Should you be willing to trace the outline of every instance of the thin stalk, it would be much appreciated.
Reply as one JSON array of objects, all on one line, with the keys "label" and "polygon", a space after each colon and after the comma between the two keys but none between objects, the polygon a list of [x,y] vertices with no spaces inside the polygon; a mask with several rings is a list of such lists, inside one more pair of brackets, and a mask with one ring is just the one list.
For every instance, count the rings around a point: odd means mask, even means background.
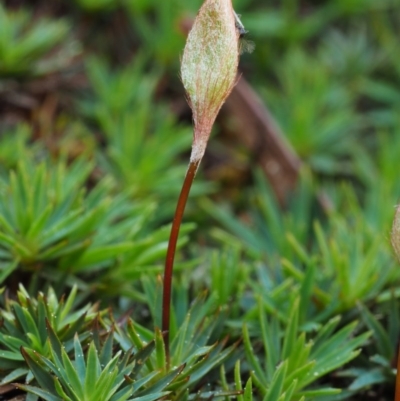
[{"label": "thin stalk", "polygon": [[163,290],[162,313],[162,331],[166,333],[164,338],[167,362],[168,367],[170,364],[170,354],[169,339],[171,298],[171,292],[173,269],[176,247],[183,215],[191,187],[197,170],[201,160],[191,161],[188,168],[182,187],[178,200],[175,212],[170,234],[165,264],[164,275]]},{"label": "thin stalk", "polygon": [[400,346],[399,346],[397,354],[397,369],[395,385],[395,401],[400,401]]}]

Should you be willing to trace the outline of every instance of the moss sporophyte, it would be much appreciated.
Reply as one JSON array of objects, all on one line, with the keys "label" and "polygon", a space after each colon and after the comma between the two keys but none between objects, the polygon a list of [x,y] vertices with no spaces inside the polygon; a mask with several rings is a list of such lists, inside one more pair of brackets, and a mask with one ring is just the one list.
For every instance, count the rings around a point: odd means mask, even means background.
[{"label": "moss sporophyte", "polygon": [[220,109],[236,82],[240,48],[239,39],[244,35],[245,30],[233,9],[231,0],[206,0],[201,7],[188,36],[181,62],[181,77],[193,115],[194,131],[190,161],[178,200],[171,230],[165,264],[164,276],[162,328],[167,334],[165,338],[166,353],[169,360],[169,338],[171,287],[175,251],[183,214],[192,183],[205,151],[212,127]]},{"label": "moss sporophyte", "polygon": [[397,206],[393,222],[391,237],[391,240],[392,246],[399,261],[400,261],[400,206]]}]

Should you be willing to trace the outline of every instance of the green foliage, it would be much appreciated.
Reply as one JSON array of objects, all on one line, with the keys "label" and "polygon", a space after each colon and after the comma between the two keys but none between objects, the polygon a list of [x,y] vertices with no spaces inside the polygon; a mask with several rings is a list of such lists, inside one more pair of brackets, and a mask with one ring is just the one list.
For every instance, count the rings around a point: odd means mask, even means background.
[{"label": "green foliage", "polygon": [[[242,380],[240,372],[240,360],[238,360],[235,364],[234,374],[235,382],[235,386],[236,390],[240,393],[237,396],[237,400],[240,401],[252,401],[253,399],[253,395],[252,382],[251,378],[249,378],[243,390],[242,381]],[[222,381],[226,386],[225,378],[226,377],[222,376]]]},{"label": "green foliage", "polygon": [[[370,119],[379,127],[385,128],[398,127],[398,119],[396,115],[400,107],[400,92],[393,84],[381,79],[368,79],[365,83],[362,89],[363,89],[364,94],[377,103],[379,106],[370,112]],[[399,80],[399,72],[395,79],[397,83]]]},{"label": "green foliage", "polygon": [[[223,341],[206,346],[209,333],[212,329],[212,325],[207,321],[204,323],[205,327],[200,333],[194,333],[192,329],[198,329],[200,326],[194,326],[190,313],[184,323],[171,345],[171,364],[172,368],[166,364],[166,357],[164,345],[164,339],[160,330],[156,330],[155,335],[156,352],[150,359],[144,369],[149,372],[158,371],[160,376],[167,375],[178,366],[183,367],[177,382],[170,385],[166,389],[175,392],[171,399],[178,400],[185,396],[186,393],[194,393],[200,389],[199,382],[206,377],[211,377],[210,372],[221,365],[234,351],[236,345],[223,349],[227,341]],[[141,328],[131,323],[128,329],[128,339],[141,350],[145,346],[146,342],[140,337],[139,330],[145,336],[149,336],[151,332],[146,332]],[[212,390],[211,394],[216,395],[221,391],[216,388]]]},{"label": "green foliage", "polygon": [[324,63],[329,69],[332,76],[339,78],[342,82],[346,81],[352,91],[356,93],[362,91],[365,84],[365,79],[377,70],[383,63],[384,56],[382,50],[375,47],[371,40],[365,27],[357,27],[345,34],[339,31],[334,30],[328,33],[324,39],[319,50],[319,56]]},{"label": "green foliage", "polygon": [[133,61],[120,70],[112,71],[104,59],[96,57],[89,58],[86,63],[86,69],[93,93],[93,99],[81,102],[80,107],[85,115],[96,122],[102,129],[106,130],[107,124],[110,120],[117,120],[127,111],[134,112],[141,107],[142,101],[146,106],[146,111],[149,106],[148,104],[153,96],[154,88],[159,78],[155,72],[149,73],[145,73],[145,66],[146,58],[142,56],[136,56]]},{"label": "green foliage", "polygon": [[74,0],[77,5],[83,10],[90,13],[108,12],[116,8],[117,8],[120,3],[120,0]]},{"label": "green foliage", "polygon": [[353,210],[358,214],[362,214],[373,230],[385,232],[392,223],[395,208],[387,207],[387,199],[395,199],[395,204],[400,197],[400,182],[393,168],[398,156],[398,151],[400,144],[400,139],[395,130],[393,132],[389,131],[379,133],[374,144],[377,149],[375,162],[372,168],[366,169],[368,177],[367,183],[368,187],[368,191],[365,195],[364,205],[358,205],[358,210]]},{"label": "green foliage", "polygon": [[[340,312],[355,307],[358,300],[370,300],[377,296],[385,285],[390,281],[393,268],[393,261],[385,246],[385,238],[376,235],[374,231],[368,229],[362,218],[351,223],[339,216],[331,217],[331,229],[324,232],[321,226],[316,223],[315,230],[318,245],[318,249],[311,254],[292,237],[288,238],[297,252],[300,260],[309,270],[318,265],[315,281],[319,294],[315,296],[322,304]],[[295,279],[304,277],[300,267],[285,259],[283,263],[286,270]]]},{"label": "green foliage", "polygon": [[[0,352],[1,367],[9,372],[1,384],[11,382],[28,373],[26,381],[28,383],[34,379],[38,386],[19,383],[18,387],[46,400],[125,400],[152,401],[173,392],[175,399],[179,399],[213,368],[220,365],[234,350],[234,345],[222,351],[225,342],[208,346],[204,345],[216,323],[211,324],[206,320],[199,333],[195,332],[205,311],[201,302],[188,313],[184,324],[177,335],[174,348],[175,354],[173,363],[183,360],[177,367],[170,367],[166,365],[163,335],[156,329],[154,340],[150,332],[130,320],[126,329],[117,327],[118,332],[116,336],[119,343],[126,346],[124,351],[118,350],[119,346],[114,343],[114,327],[107,332],[100,326],[95,307],[88,305],[78,310],[73,311],[73,306],[77,291],[76,286],[66,300],[57,301],[54,291],[50,288],[47,297],[40,293],[36,299],[31,299],[21,286],[18,301],[6,300],[6,308],[1,311],[3,318],[0,341],[3,348]],[[135,328],[149,340],[142,340]],[[102,325],[110,327],[102,321]]]},{"label": "green foliage", "polygon": [[359,347],[365,343],[371,333],[366,333],[350,338],[356,326],[356,322],[349,324],[337,330],[340,318],[336,317],[320,327],[310,340],[306,340],[306,333],[300,332],[299,321],[299,301],[297,298],[292,304],[288,321],[284,329],[275,317],[267,319],[263,305],[259,301],[258,316],[257,337],[261,337],[261,341],[264,353],[264,358],[258,357],[253,348],[248,327],[244,326],[244,340],[246,355],[252,370],[252,379],[254,383],[261,392],[265,401],[299,399],[303,396],[315,399],[320,397],[333,395],[339,393],[338,389],[323,387],[308,387],[321,377],[352,360],[360,353]]},{"label": "green foliage", "polygon": [[196,272],[196,274],[205,277],[204,284],[215,298],[218,305],[222,307],[228,305],[230,310],[230,315],[238,318],[240,315],[239,307],[240,301],[244,298],[246,289],[246,280],[251,270],[249,266],[241,260],[239,251],[234,249],[227,250],[213,253],[208,263],[209,269],[205,271]]},{"label": "green foliage", "polygon": [[112,333],[109,333],[102,347],[96,347],[95,341],[90,343],[85,361],[83,349],[77,335],[74,339],[74,359],[71,360],[56,336],[50,336],[51,348],[51,360],[31,350],[22,348],[22,353],[27,363],[33,372],[40,387],[35,387],[27,385],[19,385],[20,388],[37,395],[47,401],[65,400],[70,401],[90,401],[94,400],[105,401],[111,400],[116,401],[134,400],[139,401],[153,401],[169,393],[161,390],[180,373],[180,368],[176,369],[158,383],[145,389],[146,384],[153,378],[155,374],[137,378],[144,363],[154,348],[154,343],[149,344],[137,353],[128,352],[123,355],[119,352],[112,356]]},{"label": "green foliage", "polygon": [[[298,44],[317,35],[325,27],[328,20],[334,16],[322,8],[317,9],[314,12],[302,17],[299,16],[300,12],[298,1],[291,1],[278,8],[264,8],[243,13],[242,20],[247,28],[250,30],[252,36],[257,39],[262,39],[275,40],[282,42],[286,45]],[[258,49],[260,42],[256,41]]]},{"label": "green foliage", "polygon": [[[49,261],[53,264],[56,260],[61,268],[69,269],[68,259],[72,254],[77,262],[80,258],[82,262],[75,265],[75,269],[80,270],[87,268],[91,265],[109,260],[113,256],[112,247],[106,256],[102,248],[101,257],[96,257],[96,242],[104,245],[104,238],[98,235],[101,221],[107,230],[113,222],[113,216],[110,209],[110,199],[106,197],[111,185],[110,180],[104,180],[86,197],[81,187],[88,177],[93,165],[82,160],[77,160],[69,169],[63,161],[53,166],[42,163],[36,167],[29,161],[19,163],[17,170],[11,172],[9,178],[1,181],[0,217],[2,232],[1,237],[2,281],[10,274],[12,269],[6,266],[21,266],[27,269],[41,270]],[[111,246],[116,239],[111,237],[107,242]],[[124,245],[119,244],[118,252],[123,251]],[[115,200],[113,209],[119,214]]]},{"label": "green foliage", "polygon": [[18,161],[25,158],[32,159],[40,153],[40,144],[37,143],[30,145],[29,142],[31,138],[31,134],[27,125],[19,125],[13,129],[5,130],[0,138],[0,168],[1,176],[5,176],[8,175],[8,170],[17,168]]},{"label": "green foliage", "polygon": [[[40,292],[36,298],[31,298],[24,287],[20,285],[16,300],[5,298],[4,309],[0,310],[1,321],[0,330],[0,371],[6,374],[0,382],[2,384],[11,382],[28,373],[26,365],[20,351],[20,347],[29,347],[32,351],[48,357],[51,351],[48,341],[49,330],[55,333],[64,343],[67,350],[71,349],[73,336],[78,332],[83,339],[88,337],[89,324],[93,321],[98,313],[97,306],[88,304],[82,308],[76,310],[74,303],[77,293],[77,287],[73,288],[69,296],[58,301],[53,289],[50,287],[46,295]],[[26,381],[32,380],[29,373]]]},{"label": "green foliage", "polygon": [[[159,2],[152,0],[143,0],[139,1],[133,0],[127,0],[126,7],[132,21],[132,24],[143,43],[143,47],[152,55],[156,58],[159,64],[165,67],[169,67],[173,63],[177,63],[178,59],[175,57],[182,51],[185,41],[185,36],[183,32],[183,22],[184,14],[183,12],[189,8],[189,3],[182,0],[174,0],[167,2]],[[196,5],[192,4],[192,9],[197,10]]]},{"label": "green foliage", "polygon": [[53,55],[51,59],[44,58],[47,54],[64,40],[70,28],[67,22],[61,18],[56,21],[45,20],[45,19],[40,20],[32,26],[30,13],[26,11],[10,12],[1,5],[0,6],[0,76],[14,76],[41,75],[60,67],[65,60],[66,56],[69,57],[76,51],[73,49],[64,49],[64,52],[58,55],[58,60]]},{"label": "green foliage", "polygon": [[[288,197],[287,211],[283,212],[276,198],[261,172],[257,171],[255,175],[255,188],[250,195],[252,203],[251,216],[252,223],[251,228],[233,217],[227,210],[206,200],[202,201],[202,205],[208,213],[221,223],[223,227],[230,231],[236,238],[231,238],[216,230],[214,236],[230,245],[238,239],[245,247],[246,251],[256,259],[266,256],[269,260],[286,255],[289,259],[294,256],[285,234],[290,233],[304,243],[308,241],[310,234],[310,221],[312,217],[312,208],[316,205],[313,196],[313,185],[309,175],[305,170],[298,187],[292,195]],[[237,246],[242,247],[238,242]]]},{"label": "green foliage", "polygon": [[355,367],[342,371],[340,376],[355,378],[349,387],[350,392],[355,393],[363,389],[367,389],[374,385],[388,383],[393,386],[396,376],[393,367],[397,357],[397,348],[400,312],[398,302],[392,294],[390,300],[381,306],[381,310],[384,310],[387,317],[387,322],[381,322],[377,316],[363,305],[359,305],[361,316],[366,326],[372,332],[372,339],[367,346],[360,362]]},{"label": "green foliage", "polygon": [[[11,172],[9,177],[0,181],[0,240],[1,280],[3,281],[17,269],[38,273],[59,282],[72,275],[86,276],[118,266],[126,267],[126,271],[118,270],[119,279],[123,280],[136,268],[140,270],[159,261],[165,252],[168,229],[155,230],[149,235],[144,232],[144,223],[154,209],[154,204],[143,204],[131,201],[128,192],[113,196],[112,190],[114,186],[110,178],[104,177],[88,194],[82,188],[94,166],[81,158],[68,167],[63,160],[55,164],[43,162],[36,166],[30,160],[19,163],[17,170]],[[108,285],[106,280],[103,287]]]},{"label": "green foliage", "polygon": [[[232,356],[238,344],[233,344],[226,348],[227,337],[217,342],[210,340],[217,338],[226,318],[226,312],[217,312],[215,299],[211,297],[207,299],[203,296],[196,299],[189,308],[188,303],[187,292],[181,288],[176,288],[176,295],[173,308],[171,312],[170,347],[170,366],[167,365],[163,334],[157,327],[158,323],[161,288],[160,283],[153,280],[146,280],[144,287],[147,298],[147,303],[150,307],[156,327],[154,333],[135,322],[129,321],[126,332],[118,332],[118,339],[124,349],[128,349],[133,346],[141,349],[154,337],[156,351],[149,359],[144,369],[150,371],[160,371],[160,374],[166,374],[175,366],[184,366],[180,375],[179,383],[174,384],[170,389],[174,391],[173,399],[181,399],[188,390],[191,394],[198,390],[198,382],[205,377],[211,377],[212,372]],[[208,389],[213,395],[218,395],[221,389]],[[202,398],[208,396],[202,394]]]},{"label": "green foliage", "polygon": [[[399,126],[399,6],[392,0],[273,1],[265,4],[260,0],[234,0],[234,6],[256,46],[255,52],[241,60],[241,72],[263,98],[305,166],[296,187],[282,208],[260,170],[250,179],[246,173],[254,168],[255,154],[239,147],[240,165],[235,166],[235,191],[224,191],[200,201],[205,213],[198,216],[190,203],[184,221],[195,220],[202,228],[194,231],[191,222],[181,228],[179,247],[190,242],[180,253],[174,272],[171,323],[171,362],[168,366],[163,334],[160,330],[163,262],[175,201],[185,173],[192,131],[177,71],[186,33],[202,1],[116,0],[81,0],[57,2],[19,0],[0,4],[0,265],[0,396],[13,381],[32,400],[156,400],[202,401],[219,397],[241,401],[296,401],[392,398],[399,327],[399,271],[390,247],[390,231],[396,202],[400,199],[400,182],[397,169],[400,145]],[[199,171],[213,178],[214,168],[226,161],[227,155],[215,147]],[[217,132],[231,150],[228,109]],[[197,182],[194,195],[207,193],[212,185]],[[111,311],[98,313],[98,305],[108,305]]]},{"label": "green foliage", "polygon": [[[271,266],[256,269],[258,279],[252,286],[270,306],[271,310],[280,315],[287,306],[285,290],[294,284],[303,285],[307,282],[310,290],[323,311],[321,317],[349,310],[355,307],[358,301],[366,302],[375,298],[386,285],[390,284],[397,276],[389,243],[384,235],[377,234],[391,223],[392,213],[384,207],[384,194],[398,192],[396,188],[384,189],[391,186],[389,182],[383,183],[383,194],[372,191],[367,195],[366,214],[362,213],[360,204],[353,192],[344,187],[342,191],[344,209],[341,213],[330,211],[323,220],[317,220],[311,225],[313,215],[318,216],[315,197],[313,199],[313,188],[306,174],[297,192],[290,198],[286,212],[282,212],[272,193],[261,176],[256,174],[256,189],[251,212],[251,228],[238,220],[222,208],[213,206],[210,202],[202,202],[205,209],[227,228],[235,237],[216,231],[215,236],[222,242],[232,244],[236,242],[237,249],[244,249],[254,262],[259,262],[261,257]],[[318,320],[318,314],[312,316]],[[241,240],[242,244],[238,243],[237,238]]]},{"label": "green foliage", "polygon": [[[314,55],[310,55],[300,50],[289,53],[281,64],[282,66],[278,71],[278,77],[279,87],[275,89],[269,86],[263,91],[268,104],[271,108],[294,148],[303,159],[307,161],[314,170],[326,174],[351,173],[357,160],[357,153],[353,149],[361,150],[359,146],[355,146],[355,141],[362,125],[360,120],[355,112],[353,95],[339,80],[335,81],[330,72]],[[285,117],[291,115],[290,120]]]},{"label": "green foliage", "polygon": [[[163,265],[162,261],[165,256],[167,245],[167,241],[170,230],[170,226],[166,226],[142,238],[142,234],[140,231],[136,233],[137,237],[135,241],[130,244],[130,247],[123,256],[119,257],[112,267],[103,272],[102,276],[93,285],[103,296],[108,295],[112,297],[118,296],[122,296],[142,301],[145,298],[140,289],[139,292],[136,285],[141,276],[151,277],[155,274],[160,274],[163,270]],[[188,233],[192,231],[195,225],[189,223],[181,227],[181,236],[178,242],[178,249],[188,242]],[[183,261],[177,264],[176,270],[186,269],[192,265],[192,262]],[[138,227],[144,227],[145,218],[138,223]]]}]

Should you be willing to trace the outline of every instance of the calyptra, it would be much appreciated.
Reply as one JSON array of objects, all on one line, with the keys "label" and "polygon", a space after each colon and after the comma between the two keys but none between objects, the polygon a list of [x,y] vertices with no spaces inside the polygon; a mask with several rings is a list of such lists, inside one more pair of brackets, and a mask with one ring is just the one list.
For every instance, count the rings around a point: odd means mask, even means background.
[{"label": "calyptra", "polygon": [[192,109],[194,125],[194,134],[191,158],[191,162],[201,160],[214,122],[221,107],[236,83],[239,57],[239,39],[240,33],[236,26],[235,16],[232,6],[231,0],[206,0],[200,10],[187,39],[181,64],[181,78],[188,97],[189,104]]}]

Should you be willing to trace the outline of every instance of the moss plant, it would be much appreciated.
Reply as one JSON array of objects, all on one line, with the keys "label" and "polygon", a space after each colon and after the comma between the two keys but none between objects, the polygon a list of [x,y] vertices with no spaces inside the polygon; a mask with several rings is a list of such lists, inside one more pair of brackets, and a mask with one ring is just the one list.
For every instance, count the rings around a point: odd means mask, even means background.
[{"label": "moss plant", "polygon": [[[398,358],[400,323],[400,218],[400,182],[397,168],[400,149],[400,55],[397,51],[400,10],[393,0],[278,1],[212,0],[59,0],[0,1],[0,401],[204,401],[208,400],[267,401],[350,401],[400,400],[400,362]],[[202,182],[197,174],[214,120],[236,79],[240,38],[248,28],[257,44],[256,55],[242,59],[243,72],[303,161],[304,169],[283,210],[262,170],[275,170],[279,154],[263,157],[269,134],[251,116],[264,112],[243,92],[236,90],[231,103],[238,108],[246,97],[249,110],[244,116],[230,107],[204,167],[207,179]],[[186,114],[175,69],[182,60],[181,76],[193,114],[194,128],[179,123]],[[196,238],[181,257],[174,261],[175,250],[185,246],[196,222]],[[164,284],[162,275],[171,226],[166,224],[177,209],[172,230]],[[193,138],[193,149],[188,169],[182,156]],[[190,16],[201,7],[183,55],[184,42],[194,20]],[[210,192],[210,185],[219,190],[212,197],[192,199]],[[190,193],[193,210],[184,207]],[[248,128],[240,134],[235,127],[244,124]],[[241,15],[235,18],[231,2]],[[255,166],[263,168],[252,177]],[[186,173],[180,199],[175,206]]]},{"label": "moss plant", "polygon": [[[206,146],[213,124],[222,105],[235,84],[239,57],[239,39],[240,33],[236,26],[231,0],[206,0],[198,13],[186,43],[181,66],[181,76],[193,114],[194,126],[194,134],[189,165],[178,200],[170,235],[164,273],[163,306],[162,327],[163,331],[169,331],[170,319],[171,288],[174,259],[179,230],[188,196],[197,170],[205,151]],[[169,359],[169,334],[166,338],[166,346],[167,362]]]}]

